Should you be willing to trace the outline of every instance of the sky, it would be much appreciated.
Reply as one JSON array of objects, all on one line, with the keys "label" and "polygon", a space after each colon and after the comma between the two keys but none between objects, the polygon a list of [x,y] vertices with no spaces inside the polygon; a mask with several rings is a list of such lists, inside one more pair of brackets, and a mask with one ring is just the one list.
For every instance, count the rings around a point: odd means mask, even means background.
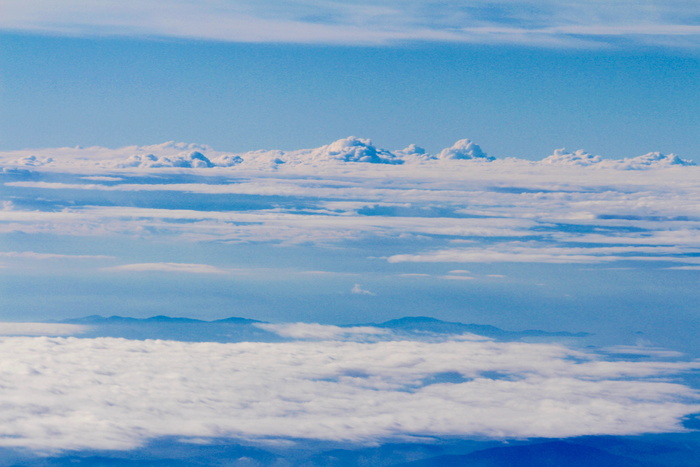
[{"label": "sky", "polygon": [[665,447],[681,445],[700,451],[696,427],[698,415],[700,223],[699,170],[700,8],[695,1],[462,1],[134,1],[0,1],[0,390],[0,465],[47,456],[158,456],[157,442],[174,452],[192,452],[195,446],[256,448],[261,466],[331,448],[397,450],[398,442],[465,455],[480,448],[545,439],[623,439],[632,444],[650,436],[671,436]]},{"label": "sky", "polygon": [[313,148],[350,135],[371,139],[386,148],[399,149],[414,143],[436,152],[461,138],[471,138],[493,156],[541,159],[557,148],[582,149],[611,158],[634,157],[654,150],[697,159],[699,87],[698,8],[694,2],[634,2],[579,2],[565,6],[557,2],[402,2],[195,2],[180,0],[161,9],[159,2],[4,2],[0,46],[0,147],[4,150],[78,145],[116,147],[178,141],[208,144],[222,151]]}]

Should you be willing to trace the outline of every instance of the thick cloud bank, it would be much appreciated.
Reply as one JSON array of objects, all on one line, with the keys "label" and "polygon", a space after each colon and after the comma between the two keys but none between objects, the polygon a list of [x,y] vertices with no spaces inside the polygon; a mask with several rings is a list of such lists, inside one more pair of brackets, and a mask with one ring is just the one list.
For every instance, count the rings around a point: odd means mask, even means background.
[{"label": "thick cloud bank", "polygon": [[608,361],[597,355],[550,344],[503,343],[465,338],[438,342],[400,341],[366,343],[330,340],[277,343],[222,344],[148,340],[8,337],[1,339],[0,396],[4,408],[0,413],[0,442],[1,446],[40,449],[129,449],[161,436],[194,437],[229,437],[235,439],[294,438],[366,443],[417,436],[559,437],[595,434],[623,434],[679,431],[681,418],[700,409],[695,392],[667,378],[672,374],[700,367],[700,363],[649,361],[642,362]]}]

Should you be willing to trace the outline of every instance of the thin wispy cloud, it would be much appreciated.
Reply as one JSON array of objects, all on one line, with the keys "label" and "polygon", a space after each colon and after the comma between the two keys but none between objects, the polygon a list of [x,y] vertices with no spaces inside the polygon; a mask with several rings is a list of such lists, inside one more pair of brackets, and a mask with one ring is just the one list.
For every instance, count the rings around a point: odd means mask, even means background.
[{"label": "thin wispy cloud", "polygon": [[0,257],[18,259],[43,260],[101,260],[114,259],[114,256],[102,255],[77,255],[67,254],[47,253],[43,253],[28,251],[16,252],[12,251],[0,252]]},{"label": "thin wispy cloud", "polygon": [[623,1],[600,2],[587,0],[571,3],[551,1],[472,1],[467,4],[426,0],[407,3],[395,0],[335,2],[321,1],[254,2],[249,0],[202,2],[183,0],[165,2],[161,0],[119,2],[114,0],[88,3],[75,0],[30,0],[5,4],[0,24],[3,29],[41,33],[98,36],[108,35],[170,37],[240,42],[282,42],[338,44],[386,44],[411,41],[536,44],[550,46],[592,46],[620,39],[640,43],[657,43],[696,47],[700,42],[700,26],[697,21],[698,4],[680,0],[666,2],[653,0],[639,7]]},{"label": "thin wispy cloud", "polygon": [[224,269],[219,268],[215,266],[203,264],[173,263],[163,262],[165,263],[146,263],[128,264],[106,268],[102,270],[109,271],[146,272],[162,272],[175,273],[198,274],[229,274],[230,272]]},{"label": "thin wispy cloud", "polygon": [[42,323],[20,322],[0,322],[0,336],[61,336],[78,335],[85,332],[88,328],[88,326],[74,324],[56,323]]}]

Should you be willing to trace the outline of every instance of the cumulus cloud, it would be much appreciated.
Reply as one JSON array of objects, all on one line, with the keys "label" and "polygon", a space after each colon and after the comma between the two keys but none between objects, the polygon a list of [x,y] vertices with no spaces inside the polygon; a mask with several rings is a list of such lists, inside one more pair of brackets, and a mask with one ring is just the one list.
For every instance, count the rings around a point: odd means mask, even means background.
[{"label": "cumulus cloud", "polygon": [[594,156],[587,153],[583,150],[578,150],[572,153],[567,152],[565,148],[555,150],[553,154],[541,160],[540,163],[545,164],[552,164],[576,166],[592,166],[598,168],[612,168],[622,170],[638,170],[679,166],[687,166],[696,165],[693,161],[683,159],[674,154],[667,155],[657,152],[651,152],[641,156],[618,160],[604,159],[598,155]]},{"label": "cumulus cloud", "polygon": [[628,158],[618,161],[614,161],[613,164],[618,167],[630,170],[635,170],[652,168],[657,167],[686,166],[691,166],[696,164],[692,161],[683,159],[674,154],[665,155],[658,152],[651,152],[644,155],[632,158]]},{"label": "cumulus cloud", "polygon": [[541,163],[548,164],[557,164],[579,166],[588,166],[599,163],[603,160],[601,156],[594,156],[587,153],[583,150],[578,150],[572,153],[567,152],[565,148],[556,149],[553,154],[541,160]]},{"label": "cumulus cloud", "polygon": [[310,153],[310,158],[315,161],[332,160],[337,160],[347,162],[362,162],[375,163],[398,164],[402,163],[403,161],[390,152],[386,150],[376,148],[370,140],[352,136],[334,142]]},{"label": "cumulus cloud", "polygon": [[170,263],[164,262],[162,263],[146,263],[128,264],[106,268],[103,270],[112,271],[152,272],[169,272],[195,274],[229,274],[229,271],[211,265],[201,264],[175,263]]},{"label": "cumulus cloud", "polygon": [[[330,169],[339,164],[365,163],[399,165],[409,162],[424,169],[439,162],[469,161],[480,162],[497,160],[483,151],[479,145],[468,139],[463,139],[434,155],[414,144],[394,152],[375,146],[371,140],[350,136],[317,148],[286,151],[278,150],[258,150],[235,154],[218,151],[206,145],[170,141],[162,144],[139,146],[130,146],[114,149],[95,147],[56,148],[34,149],[27,151],[10,151],[0,152],[0,161],[10,167],[22,167],[37,170],[49,165],[52,169],[63,168],[141,170],[201,169],[226,168],[237,171],[248,170],[276,170],[283,167],[288,170],[318,169],[324,167]],[[571,153],[562,148],[540,161],[539,165],[568,166],[586,166],[600,169],[631,170],[654,169],[693,165],[692,161],[681,158],[674,154],[665,155],[655,151],[641,156],[614,160],[591,155],[580,149]],[[515,158],[499,159],[502,164],[521,166],[531,162]]]},{"label": "cumulus cloud", "polygon": [[443,149],[436,157],[439,159],[473,160],[471,159],[482,160],[493,160],[494,158],[489,156],[475,143],[467,139],[458,140],[452,147]]},{"label": "cumulus cloud", "polygon": [[[699,368],[700,363],[659,361],[606,361],[598,355],[571,350],[557,345],[460,340],[435,343],[400,341],[366,343],[347,341],[313,341],[224,344],[149,340],[7,337],[0,340],[3,409],[0,415],[0,446],[48,450],[73,449],[129,449],[161,436],[248,439],[309,439],[363,443],[405,439],[413,436],[560,437],[608,434],[615,435],[682,431],[681,418],[700,409],[695,391],[667,379],[674,374]],[[459,374],[463,382],[436,383],[434,376],[446,373]]]},{"label": "cumulus cloud", "polygon": [[117,162],[114,166],[122,168],[132,167],[147,168],[161,168],[165,167],[172,168],[209,168],[214,167],[214,163],[201,153],[197,151],[181,154],[174,157],[163,156],[159,157],[152,154],[140,155],[136,155],[129,157],[125,162]]}]

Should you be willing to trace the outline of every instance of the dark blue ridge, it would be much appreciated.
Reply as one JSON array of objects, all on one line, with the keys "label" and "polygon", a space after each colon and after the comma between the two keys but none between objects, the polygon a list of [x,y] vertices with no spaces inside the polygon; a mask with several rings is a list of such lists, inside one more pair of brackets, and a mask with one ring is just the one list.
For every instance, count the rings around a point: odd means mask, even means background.
[{"label": "dark blue ridge", "polygon": [[152,323],[180,323],[185,324],[189,323],[193,324],[200,323],[206,324],[211,323],[250,324],[257,323],[263,323],[263,321],[238,317],[232,317],[211,321],[207,321],[198,319],[182,317],[171,317],[164,315],[158,315],[143,319],[139,318],[116,316],[104,317],[100,315],[91,315],[85,317],[68,319],[57,321],[61,323],[72,324],[135,324],[139,323],[143,324]]},{"label": "dark blue ridge", "polygon": [[581,332],[574,333],[561,331],[553,332],[538,330],[510,331],[504,330],[491,325],[471,324],[444,321],[429,317],[420,316],[416,317],[405,317],[384,322],[379,324],[373,323],[363,325],[402,331],[413,332],[419,331],[422,332],[445,333],[454,334],[471,333],[487,337],[502,338],[545,337],[584,337],[589,335],[589,333]]},{"label": "dark blue ridge", "polygon": [[[266,322],[242,317],[232,317],[210,321],[191,318],[160,315],[144,318],[138,318],[117,316],[103,317],[98,314],[84,317],[63,320],[59,323],[87,325],[92,328],[79,335],[83,337],[120,337],[136,339],[163,339],[193,341],[231,342],[252,341],[275,341],[284,340],[280,336],[252,325]],[[420,316],[401,318],[378,323],[343,325],[343,327],[358,326],[369,326],[391,330],[394,334],[403,335],[426,335],[424,334],[446,335],[470,333],[500,340],[515,340],[525,338],[577,337],[586,337],[589,333],[553,332],[538,330],[512,331],[505,330],[489,325],[449,322],[429,317]]]}]

